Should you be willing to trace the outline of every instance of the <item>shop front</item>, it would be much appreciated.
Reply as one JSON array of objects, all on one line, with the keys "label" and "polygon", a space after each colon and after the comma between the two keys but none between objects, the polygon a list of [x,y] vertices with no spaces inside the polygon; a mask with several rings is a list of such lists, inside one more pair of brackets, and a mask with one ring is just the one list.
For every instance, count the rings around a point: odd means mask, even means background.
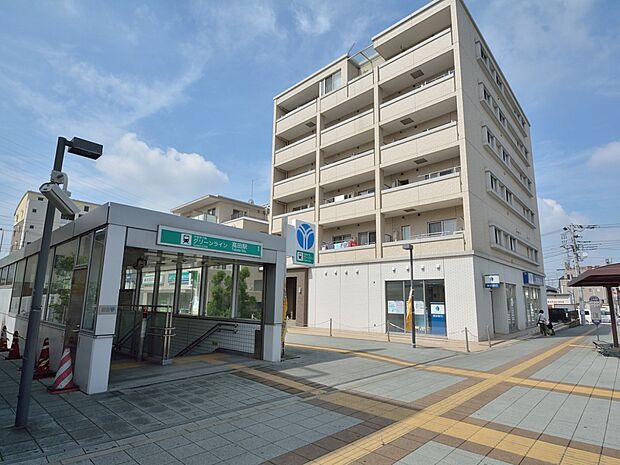
[{"label": "shop front", "polygon": [[[414,318],[416,334],[434,336],[447,336],[447,323],[444,279],[434,280],[414,280],[413,299]],[[405,280],[385,281],[386,309],[386,322],[389,332],[406,332],[406,324],[407,302],[411,286],[410,281]]]}]

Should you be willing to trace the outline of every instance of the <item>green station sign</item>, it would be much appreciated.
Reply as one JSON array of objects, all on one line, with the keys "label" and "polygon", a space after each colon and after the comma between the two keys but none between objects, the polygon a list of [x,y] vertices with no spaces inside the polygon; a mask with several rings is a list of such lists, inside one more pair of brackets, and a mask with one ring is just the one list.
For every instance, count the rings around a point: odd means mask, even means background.
[{"label": "green station sign", "polygon": [[254,242],[234,239],[208,234],[181,230],[174,228],[160,225],[158,228],[157,245],[164,245],[187,248],[197,250],[239,255],[258,258],[262,258],[262,244]]},{"label": "green station sign", "polygon": [[315,259],[314,252],[309,252],[305,251],[297,250],[294,258],[294,262],[297,264],[310,265],[314,265],[315,261]]}]

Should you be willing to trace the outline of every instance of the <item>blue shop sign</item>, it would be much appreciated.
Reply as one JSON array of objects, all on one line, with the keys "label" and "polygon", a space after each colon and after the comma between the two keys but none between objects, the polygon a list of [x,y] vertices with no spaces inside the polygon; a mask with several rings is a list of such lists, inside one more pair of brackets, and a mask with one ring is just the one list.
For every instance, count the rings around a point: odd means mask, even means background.
[{"label": "blue shop sign", "polygon": [[538,286],[544,286],[545,282],[543,276],[533,273],[524,271],[523,274],[523,284],[528,284]]}]

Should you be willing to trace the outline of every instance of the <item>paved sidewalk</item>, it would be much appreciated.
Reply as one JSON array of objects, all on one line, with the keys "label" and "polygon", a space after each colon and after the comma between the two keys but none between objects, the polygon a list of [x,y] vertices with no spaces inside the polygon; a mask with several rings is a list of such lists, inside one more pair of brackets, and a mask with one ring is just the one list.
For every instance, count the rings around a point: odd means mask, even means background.
[{"label": "paved sidewalk", "polygon": [[19,375],[16,362],[0,360],[0,457],[3,463],[122,464],[270,464],[274,465],[329,464],[419,464],[423,465],[514,464],[620,464],[620,359],[603,357],[592,350],[590,328],[576,328],[560,332],[557,337],[532,339],[478,353],[465,354],[439,348],[413,349],[401,344],[296,334],[288,336],[287,359],[279,365],[220,354],[179,359],[169,368],[125,362],[116,364],[112,373],[113,387],[109,393],[92,396],[76,393],[54,396],[45,392],[45,383],[34,382],[32,421],[27,431],[12,428]]}]

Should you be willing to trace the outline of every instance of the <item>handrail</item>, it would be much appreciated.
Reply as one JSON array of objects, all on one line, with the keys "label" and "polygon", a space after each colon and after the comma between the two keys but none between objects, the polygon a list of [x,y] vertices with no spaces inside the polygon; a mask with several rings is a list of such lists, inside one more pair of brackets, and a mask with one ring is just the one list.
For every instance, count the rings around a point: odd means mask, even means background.
[{"label": "handrail", "polygon": [[230,331],[236,334],[237,330],[238,324],[232,323],[217,323],[196,339],[176,354],[175,357],[180,357],[186,355],[194,349],[210,336],[216,332],[223,331]]},{"label": "handrail", "polygon": [[[134,333],[138,331],[141,327],[142,322],[142,318],[139,318],[137,322],[134,325],[123,337],[119,338],[114,346],[114,350],[120,350],[124,344],[128,341],[130,337],[132,337]],[[147,320],[150,315],[151,314],[147,315]]]}]

